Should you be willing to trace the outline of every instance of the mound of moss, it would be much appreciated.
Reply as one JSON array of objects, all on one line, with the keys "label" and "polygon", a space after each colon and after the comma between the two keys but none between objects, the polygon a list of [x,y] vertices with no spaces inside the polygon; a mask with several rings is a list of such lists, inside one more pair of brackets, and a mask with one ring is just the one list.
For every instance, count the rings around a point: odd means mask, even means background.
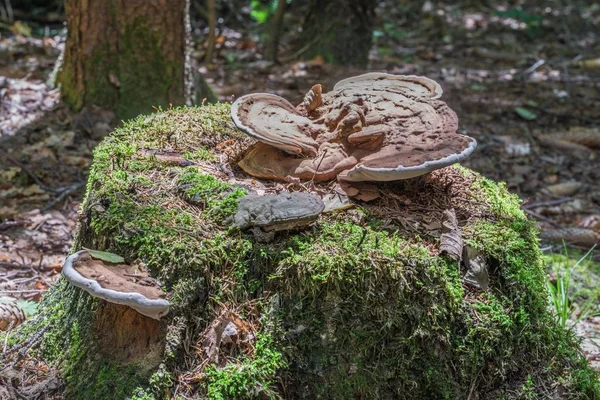
[{"label": "mound of moss", "polygon": [[[235,163],[249,143],[230,123],[228,104],[176,109],[132,120],[113,133],[96,149],[74,250],[83,247],[116,252],[130,261],[140,258],[163,286],[173,307],[157,326],[96,299],[62,281],[45,297],[39,317],[20,328],[20,339],[44,329],[44,338],[34,351],[36,356],[59,364],[69,399],[99,399],[232,398],[393,398],[397,399],[594,398],[600,394],[596,373],[589,369],[571,333],[560,328],[548,309],[544,272],[535,228],[519,209],[519,200],[502,186],[461,167],[450,167],[424,177],[380,185],[381,198],[368,203],[358,201],[352,209],[323,214],[316,223],[303,230],[279,233],[271,243],[258,243],[251,234],[229,228],[227,218],[236,211],[237,201],[255,186],[267,190],[310,190],[325,194],[331,186],[285,185],[256,181],[244,175]],[[439,225],[444,209],[454,208],[465,242],[485,256],[489,267],[489,289],[481,290],[464,283],[464,268],[450,258],[439,254]],[[117,354],[102,340],[120,322],[158,333],[129,355]],[[234,321],[237,332],[215,350],[219,356],[208,359],[207,341],[222,321]]]}]

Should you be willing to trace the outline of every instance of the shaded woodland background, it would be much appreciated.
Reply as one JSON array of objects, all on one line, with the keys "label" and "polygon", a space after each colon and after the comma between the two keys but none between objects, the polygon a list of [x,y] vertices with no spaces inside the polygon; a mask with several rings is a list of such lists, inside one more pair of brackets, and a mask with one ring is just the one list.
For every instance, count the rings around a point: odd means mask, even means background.
[{"label": "shaded woodland background", "polygon": [[[230,101],[246,93],[268,90],[297,104],[313,84],[320,83],[330,90],[339,79],[369,71],[424,75],[438,81],[445,90],[444,99],[458,114],[461,130],[478,140],[478,150],[463,164],[497,181],[502,181],[523,199],[522,208],[538,222],[548,262],[549,285],[554,283],[565,266],[570,266],[600,241],[600,5],[594,1],[461,1],[457,2],[340,0],[274,1],[207,0],[191,2],[192,52],[203,96],[197,101]],[[74,113],[61,104],[59,91],[49,84],[65,38],[63,2],[42,0],[0,1],[0,297],[8,302],[18,298],[27,313],[35,313],[35,304],[58,276],[74,232],[79,207],[94,146],[121,122],[114,110],[91,106]],[[597,313],[600,252],[592,251],[572,277],[574,281],[570,295],[573,304],[571,318],[584,341],[584,350],[595,366],[599,352],[594,342],[600,323]],[[588,310],[581,306],[591,299],[595,305]],[[410,230],[415,221],[402,221]]]}]

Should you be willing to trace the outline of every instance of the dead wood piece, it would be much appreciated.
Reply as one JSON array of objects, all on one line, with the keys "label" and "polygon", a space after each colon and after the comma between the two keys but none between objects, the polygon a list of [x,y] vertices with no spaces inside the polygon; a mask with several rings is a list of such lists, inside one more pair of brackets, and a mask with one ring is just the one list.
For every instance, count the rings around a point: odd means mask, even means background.
[{"label": "dead wood piece", "polygon": [[574,228],[567,228],[544,231],[540,235],[542,239],[554,242],[560,242],[562,241],[576,245],[589,246],[589,247],[600,244],[600,233],[594,231],[594,230],[582,228]]}]

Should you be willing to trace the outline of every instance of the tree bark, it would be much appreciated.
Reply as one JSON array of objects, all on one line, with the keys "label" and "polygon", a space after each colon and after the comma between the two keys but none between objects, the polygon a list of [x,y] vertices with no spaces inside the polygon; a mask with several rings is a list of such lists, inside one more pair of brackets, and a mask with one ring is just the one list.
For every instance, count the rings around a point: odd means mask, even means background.
[{"label": "tree bark", "polygon": [[208,22],[209,32],[207,40],[207,47],[206,54],[204,59],[204,63],[208,64],[212,63],[213,57],[216,41],[216,19],[217,21],[216,12],[216,5],[215,0],[208,0],[206,1],[208,16]]},{"label": "tree bark", "polygon": [[151,112],[153,107],[165,107],[190,103],[186,87],[189,74],[187,59],[188,12],[189,5],[187,0],[129,0],[125,1],[109,0],[64,0],[68,31],[62,67],[58,71],[57,82],[60,86],[62,98],[69,107],[76,111],[87,105],[100,105],[114,108],[120,118],[129,118],[145,112]]},{"label": "tree bark", "polygon": [[375,18],[375,7],[377,2],[369,0],[311,0],[309,11],[304,27],[301,48],[305,58],[309,59],[320,55],[328,62],[335,64],[350,65],[361,67],[366,67],[368,63],[368,56],[372,43],[372,34]]},{"label": "tree bark", "polygon": [[280,39],[281,28],[286,6],[286,0],[278,0],[277,8],[271,22],[271,34],[268,47],[267,56],[269,61],[276,62],[278,58],[279,39]]}]

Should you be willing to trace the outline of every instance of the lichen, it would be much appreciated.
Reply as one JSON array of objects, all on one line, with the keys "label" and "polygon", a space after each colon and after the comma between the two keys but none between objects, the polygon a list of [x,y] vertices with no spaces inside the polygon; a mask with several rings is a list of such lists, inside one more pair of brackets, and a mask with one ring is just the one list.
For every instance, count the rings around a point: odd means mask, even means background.
[{"label": "lichen", "polygon": [[[257,327],[253,353],[233,354],[225,365],[209,365],[195,372],[195,390],[200,397],[239,398],[259,393],[266,396],[348,398],[463,398],[474,392],[479,396],[544,398],[545,388],[559,385],[566,398],[591,398],[600,395],[600,388],[594,372],[588,368],[572,334],[559,328],[547,308],[543,266],[535,229],[520,210],[517,197],[508,194],[505,188],[462,168],[458,171],[473,181],[468,193],[481,207],[480,217],[468,219],[462,228],[465,241],[485,254],[490,266],[490,290],[481,292],[464,284],[458,263],[431,250],[437,247],[436,239],[416,235],[358,205],[356,210],[323,215],[316,223],[304,230],[278,234],[272,243],[258,244],[249,234],[228,228],[226,217],[232,213],[245,190],[207,172],[206,165],[214,158],[201,156],[198,165],[183,167],[167,165],[140,153],[139,149],[192,152],[194,145],[212,155],[218,155],[217,143],[240,138],[229,122],[228,105],[211,105],[198,109],[178,109],[133,120],[112,134],[96,150],[76,244],[116,252],[130,260],[141,258],[168,293],[173,307],[163,323],[165,348],[162,363],[145,376],[135,374],[135,366],[121,366],[110,361],[96,362],[91,319],[100,308],[88,295],[61,282],[43,303],[42,315],[60,303],[62,311],[50,328],[45,345],[47,358],[66,360],[63,373],[67,379],[72,368],[85,368],[90,374],[66,380],[70,390],[97,391],[93,398],[112,398],[100,388],[105,379],[116,379],[115,391],[137,399],[162,398],[171,393],[190,355],[190,348],[202,349],[202,334],[226,305]],[[57,335],[77,322],[77,334]],[[194,351],[198,366],[203,360],[202,350]]]}]

